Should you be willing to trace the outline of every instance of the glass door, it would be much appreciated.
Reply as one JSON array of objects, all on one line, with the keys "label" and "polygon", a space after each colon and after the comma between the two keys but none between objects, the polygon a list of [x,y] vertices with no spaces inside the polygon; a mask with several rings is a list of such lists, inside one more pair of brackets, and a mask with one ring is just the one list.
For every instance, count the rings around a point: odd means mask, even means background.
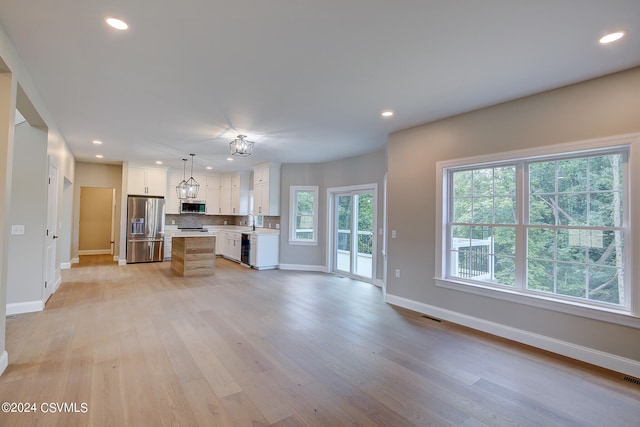
[{"label": "glass door", "polygon": [[374,226],[374,206],[372,189],[361,191],[335,194],[334,243],[335,241],[334,261],[335,271],[363,277],[369,279],[373,279],[374,252],[373,248]]},{"label": "glass door", "polygon": [[351,238],[352,234],[352,195],[336,195],[336,221],[333,223],[336,225],[335,236],[336,247],[335,256],[335,266],[337,271],[351,273],[352,269],[352,256],[351,258],[352,240]]}]

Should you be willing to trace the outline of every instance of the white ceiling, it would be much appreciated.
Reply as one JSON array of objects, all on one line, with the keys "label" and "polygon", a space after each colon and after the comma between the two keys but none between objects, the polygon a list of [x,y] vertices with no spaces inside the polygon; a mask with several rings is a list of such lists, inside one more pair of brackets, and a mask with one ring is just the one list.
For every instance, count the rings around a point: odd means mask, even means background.
[{"label": "white ceiling", "polygon": [[[315,2],[300,0],[108,0],[29,0],[0,0],[0,22],[9,36],[78,161],[94,161],[98,152],[104,155],[103,162],[163,160],[167,166],[182,168],[181,159],[195,152],[197,170],[209,164],[218,170],[245,169],[261,161],[294,162],[323,162],[384,148],[389,132],[640,65],[640,0],[480,0],[324,0]],[[252,157],[228,162],[228,142],[241,132],[257,143]],[[612,45],[599,46],[598,37],[617,28],[629,31],[626,38]],[[123,18],[131,26],[127,32],[116,32],[103,22],[108,15]],[[386,109],[395,110],[395,117],[384,120],[379,114]],[[99,148],[90,143],[95,138],[104,142]]]}]

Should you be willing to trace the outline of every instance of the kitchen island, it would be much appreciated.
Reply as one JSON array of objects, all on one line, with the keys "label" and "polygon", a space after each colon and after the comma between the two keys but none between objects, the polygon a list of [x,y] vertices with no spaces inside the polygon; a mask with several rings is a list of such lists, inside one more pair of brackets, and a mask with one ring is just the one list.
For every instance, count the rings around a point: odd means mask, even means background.
[{"label": "kitchen island", "polygon": [[180,235],[174,235],[172,239],[172,247],[171,270],[176,274],[180,276],[199,276],[213,274],[215,266],[215,236],[204,233],[191,233]]}]

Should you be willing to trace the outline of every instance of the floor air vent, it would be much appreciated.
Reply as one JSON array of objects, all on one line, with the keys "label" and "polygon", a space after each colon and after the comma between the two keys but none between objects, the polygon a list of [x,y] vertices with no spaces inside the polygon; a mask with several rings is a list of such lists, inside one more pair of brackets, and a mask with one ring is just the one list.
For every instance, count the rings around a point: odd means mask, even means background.
[{"label": "floor air vent", "polygon": [[624,376],[623,380],[637,385],[640,385],[640,379],[628,376]]}]

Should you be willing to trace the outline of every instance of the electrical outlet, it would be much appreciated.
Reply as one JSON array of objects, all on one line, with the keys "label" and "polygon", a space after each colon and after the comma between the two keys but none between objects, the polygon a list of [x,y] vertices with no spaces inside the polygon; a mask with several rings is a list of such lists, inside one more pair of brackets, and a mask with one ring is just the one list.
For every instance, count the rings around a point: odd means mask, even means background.
[{"label": "electrical outlet", "polygon": [[224,225],[227,225],[228,223],[226,219],[224,222]]},{"label": "electrical outlet", "polygon": [[400,269],[396,269],[395,272],[395,276],[396,278],[400,278]]},{"label": "electrical outlet", "polygon": [[271,228],[271,224],[270,221],[268,224],[268,228]]},{"label": "electrical outlet", "polygon": [[172,226],[173,225],[175,225],[175,221],[173,218],[171,221]]},{"label": "electrical outlet", "polygon": [[279,223],[276,223],[276,229],[279,229],[280,227]]},{"label": "electrical outlet", "polygon": [[392,230],[391,234],[391,238],[394,239],[397,237],[397,233],[396,230]]}]

